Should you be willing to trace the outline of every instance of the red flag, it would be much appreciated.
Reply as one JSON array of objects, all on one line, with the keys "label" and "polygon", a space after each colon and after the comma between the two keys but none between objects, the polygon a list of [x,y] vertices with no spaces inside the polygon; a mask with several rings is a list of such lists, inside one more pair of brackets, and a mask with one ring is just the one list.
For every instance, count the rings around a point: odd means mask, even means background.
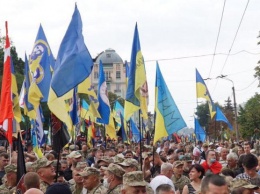
[{"label": "red flag", "polygon": [[0,111],[0,124],[4,126],[3,127],[6,132],[6,137],[9,142],[9,144],[12,144],[12,120],[14,116],[13,113],[11,86],[11,72],[10,43],[8,35],[8,29],[7,22],[5,23],[6,27],[6,41],[4,55],[4,66],[2,84],[1,94]]}]

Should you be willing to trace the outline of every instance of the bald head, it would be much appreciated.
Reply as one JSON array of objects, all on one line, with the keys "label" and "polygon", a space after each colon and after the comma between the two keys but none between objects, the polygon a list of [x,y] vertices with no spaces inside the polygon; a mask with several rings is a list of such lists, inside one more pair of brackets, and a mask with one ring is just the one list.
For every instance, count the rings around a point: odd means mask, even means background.
[{"label": "bald head", "polygon": [[32,188],[28,190],[23,194],[44,194],[41,190],[34,188]]}]

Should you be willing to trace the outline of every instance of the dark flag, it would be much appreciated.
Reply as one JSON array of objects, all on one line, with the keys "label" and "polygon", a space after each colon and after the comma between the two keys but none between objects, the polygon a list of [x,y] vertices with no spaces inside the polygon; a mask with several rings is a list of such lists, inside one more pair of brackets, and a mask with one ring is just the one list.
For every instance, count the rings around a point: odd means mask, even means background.
[{"label": "dark flag", "polygon": [[52,112],[51,116],[51,120],[52,136],[52,140],[53,150],[58,153],[60,153],[60,150],[69,142],[70,136],[66,127],[63,123],[64,122],[60,121]]},{"label": "dark flag", "polygon": [[17,149],[18,153],[17,162],[17,192],[15,193],[20,194],[21,194],[25,192],[25,189],[23,185],[23,178],[26,173],[25,161],[24,157],[24,153],[23,146],[21,141],[20,132],[18,132],[18,136]]}]

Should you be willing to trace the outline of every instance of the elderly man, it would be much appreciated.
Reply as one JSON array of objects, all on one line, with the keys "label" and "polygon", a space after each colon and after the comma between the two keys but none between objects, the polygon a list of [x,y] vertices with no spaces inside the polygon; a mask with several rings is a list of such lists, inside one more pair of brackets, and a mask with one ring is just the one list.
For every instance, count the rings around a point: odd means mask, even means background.
[{"label": "elderly man", "polygon": [[175,161],[173,164],[173,168],[174,174],[171,178],[172,181],[176,188],[176,190],[179,190],[181,194],[182,193],[183,187],[188,184],[190,183],[190,182],[189,178],[183,175],[183,169],[184,163],[180,161]]},{"label": "elderly man", "polygon": [[201,164],[203,167],[205,171],[206,175],[211,173],[214,174],[219,174],[221,172],[222,166],[216,159],[216,152],[213,150],[208,150],[206,153],[206,161],[205,161]]},{"label": "elderly man", "polygon": [[143,172],[141,171],[134,171],[136,172],[131,172],[124,174],[123,179],[123,188],[121,192],[123,194],[133,194],[133,193],[137,194],[141,193],[142,194],[146,194],[146,187],[147,183],[144,181]]},{"label": "elderly man", "polygon": [[44,192],[45,193],[47,189],[47,187],[53,183],[55,175],[56,175],[55,172],[54,167],[52,165],[53,161],[48,161],[44,156],[43,158],[36,160],[32,165],[35,170],[39,176],[40,178],[40,190]]},{"label": "elderly man", "polygon": [[161,174],[156,176],[157,177],[153,178],[150,184],[152,188],[154,191],[155,192],[158,186],[162,184],[168,184],[172,186],[174,189],[174,187],[173,183],[171,179],[173,174],[173,165],[169,163],[163,163],[161,167]]},{"label": "elderly man", "polygon": [[107,191],[107,189],[101,184],[99,179],[100,175],[100,173],[97,168],[91,167],[87,167],[82,171],[84,172],[79,173],[83,178],[83,186],[86,190],[87,188],[87,194],[105,194]]},{"label": "elderly man", "polygon": [[241,173],[242,173],[242,172],[238,165],[238,155],[236,153],[232,152],[228,154],[227,157],[227,166],[224,168],[222,169],[229,169],[233,171],[235,176],[236,176]]},{"label": "elderly man", "polygon": [[0,187],[0,191],[4,191],[8,193],[8,192],[11,193],[15,192],[16,190],[17,173],[17,169],[16,165],[11,164],[4,167],[4,168],[6,176],[6,182],[1,185]]},{"label": "elderly man", "polygon": [[[107,194],[116,194],[120,193],[123,185],[122,186],[123,180],[123,176],[125,173],[124,169],[120,166],[116,164],[110,164],[107,169],[106,171],[107,175],[106,174],[106,179],[104,179],[104,183],[103,183],[108,189]],[[105,185],[106,184],[108,185]]]}]

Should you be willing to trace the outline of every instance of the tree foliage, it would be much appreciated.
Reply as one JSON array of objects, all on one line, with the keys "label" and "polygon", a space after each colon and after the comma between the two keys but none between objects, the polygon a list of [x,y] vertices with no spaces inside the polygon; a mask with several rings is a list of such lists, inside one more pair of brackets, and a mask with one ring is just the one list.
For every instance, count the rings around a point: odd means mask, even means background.
[{"label": "tree foliage", "polygon": [[239,109],[239,113],[238,120],[240,127],[240,131],[243,138],[249,139],[249,138],[259,134],[255,134],[255,131],[258,131],[260,128],[260,94],[256,93],[253,97],[248,100],[244,107],[240,106]]}]

